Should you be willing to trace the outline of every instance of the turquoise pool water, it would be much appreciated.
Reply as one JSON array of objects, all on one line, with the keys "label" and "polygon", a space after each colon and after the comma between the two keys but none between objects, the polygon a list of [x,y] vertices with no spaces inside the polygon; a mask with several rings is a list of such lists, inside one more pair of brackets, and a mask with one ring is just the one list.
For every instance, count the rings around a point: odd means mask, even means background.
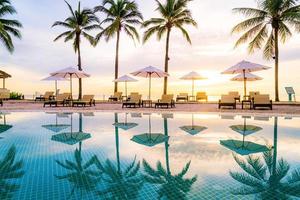
[{"label": "turquoise pool water", "polygon": [[13,113],[0,113],[0,199],[116,199],[120,200],[133,199],[149,200],[158,199],[178,200],[183,199],[296,199],[300,196],[300,118],[290,117],[242,116],[207,114],[182,114],[104,113],[100,112],[90,113],[53,113],[31,112],[17,112]]}]

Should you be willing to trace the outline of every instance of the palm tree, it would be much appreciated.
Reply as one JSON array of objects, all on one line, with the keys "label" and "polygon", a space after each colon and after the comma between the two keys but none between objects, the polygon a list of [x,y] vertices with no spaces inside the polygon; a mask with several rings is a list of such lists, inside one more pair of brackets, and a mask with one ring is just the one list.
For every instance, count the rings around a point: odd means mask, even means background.
[{"label": "palm tree", "polygon": [[[157,35],[157,39],[160,40],[166,32],[167,36],[166,36],[165,59],[165,72],[168,73],[169,69],[169,49],[170,35],[172,28],[176,28],[180,30],[187,41],[191,44],[191,40],[189,35],[187,31],[184,27],[184,25],[191,25],[196,26],[197,24],[192,17],[191,12],[187,7],[187,5],[191,0],[168,0],[163,5],[160,1],[156,0],[157,4],[157,9],[162,18],[152,18],[148,20],[143,23],[143,27],[147,28],[144,34],[144,38],[143,39],[144,43],[148,41],[150,37],[156,33]],[[167,94],[168,80],[166,76],[164,79],[164,94]]]},{"label": "palm tree", "polygon": [[[94,46],[95,44],[95,38],[88,33],[88,31],[96,30],[101,28],[99,19],[97,17],[91,9],[81,9],[81,5],[79,1],[78,5],[78,9],[74,11],[70,4],[69,3],[65,1],[70,11],[71,15],[63,21],[57,21],[51,26],[53,27],[57,26],[61,26],[67,29],[68,30],[64,32],[57,36],[54,40],[55,41],[60,40],[58,39],[64,38],[64,42],[73,41],[73,47],[76,54],[77,52],[78,58],[78,70],[82,71],[81,52],[81,47],[80,49],[81,41],[81,37],[83,37],[88,40],[90,44]],[[79,98],[83,97],[82,96],[82,81],[83,80],[79,79]]]},{"label": "palm tree", "polygon": [[26,173],[22,170],[23,166],[23,162],[22,160],[18,161],[17,162],[15,158],[16,156],[16,150],[15,146],[12,146],[7,152],[4,158],[0,160],[0,183],[1,187],[0,188],[0,199],[13,199],[13,193],[17,191],[20,187],[20,186],[13,182],[17,179],[20,178]]},{"label": "palm tree", "polygon": [[[184,178],[189,169],[191,162],[188,162],[184,167],[181,172],[175,175],[172,175],[170,167],[169,158],[169,153],[168,151],[169,145],[167,140],[165,143],[166,168],[166,170],[160,161],[158,161],[155,169],[150,166],[146,160],[143,160],[143,165],[145,173],[144,178],[148,183],[160,185],[160,188],[158,192],[159,198],[157,199],[179,200],[183,200],[188,198],[186,197],[192,186],[197,179],[197,177],[195,176],[191,178]],[[166,118],[164,118],[164,131],[166,136],[168,136],[168,124]]]},{"label": "palm tree", "polygon": [[15,14],[16,12],[15,8],[12,6],[10,0],[0,0],[0,39],[3,44],[7,50],[11,53],[12,53],[14,49],[14,45],[12,40],[12,36],[13,36],[20,39],[21,38],[21,34],[18,28],[20,28],[23,26],[22,25],[18,20],[3,18],[9,15]]},{"label": "palm tree", "polygon": [[[98,191],[98,195],[102,198],[106,199],[125,200],[132,200],[137,199],[139,191],[143,187],[143,182],[142,178],[139,174],[140,166],[140,162],[136,162],[136,156],[132,163],[124,168],[124,170],[121,169],[119,150],[119,128],[115,126],[115,131],[116,153],[116,158],[117,162],[116,166],[108,158],[103,165],[97,158],[96,163],[97,168],[98,167],[99,171],[103,173],[103,179],[106,183],[106,187],[102,190]],[[115,123],[118,123],[118,115],[119,114],[115,113]]]},{"label": "palm tree", "polygon": [[[115,79],[119,78],[118,77],[119,67],[119,55],[120,35],[122,30],[133,40],[139,40],[139,35],[135,27],[136,25],[140,25],[143,18],[142,14],[139,12],[137,3],[133,0],[134,1],[126,0],[103,0],[103,4],[95,7],[95,12],[100,12],[106,15],[106,18],[102,22],[103,24],[107,24],[107,27],[102,30],[96,37],[97,41],[99,41],[101,37],[104,37],[107,42],[116,36],[116,44],[115,65]],[[118,92],[118,84],[116,81],[114,87],[114,92]]]},{"label": "palm tree", "polygon": [[264,152],[263,157],[248,156],[246,160],[234,155],[234,159],[244,172],[235,172],[229,171],[232,178],[243,185],[239,188],[231,190],[233,194],[238,195],[255,195],[261,199],[289,199],[289,197],[300,197],[300,169],[296,169],[290,172],[290,165],[282,158],[277,161],[277,126],[278,120],[275,116],[274,123],[274,144],[273,151]]},{"label": "palm tree", "polygon": [[257,49],[263,49],[264,58],[268,59],[275,58],[275,101],[279,101],[278,79],[279,55],[279,40],[283,43],[293,35],[290,29],[292,27],[299,32],[300,30],[300,5],[297,5],[297,0],[258,0],[258,8],[236,8],[232,10],[235,12],[241,13],[249,18],[244,21],[238,24],[233,28],[232,33],[244,32],[242,36],[236,41],[235,47],[240,45],[249,41],[248,49],[249,53],[253,53]]}]

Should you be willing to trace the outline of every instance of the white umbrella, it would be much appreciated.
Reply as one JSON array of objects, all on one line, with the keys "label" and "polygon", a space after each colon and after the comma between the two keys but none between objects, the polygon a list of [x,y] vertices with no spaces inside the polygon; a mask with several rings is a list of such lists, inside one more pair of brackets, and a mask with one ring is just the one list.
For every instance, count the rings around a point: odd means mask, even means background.
[{"label": "white umbrella", "polygon": [[126,75],[119,77],[120,78],[114,80],[113,82],[124,82],[125,84],[125,95],[127,98],[127,82],[135,82],[139,81],[127,75]]},{"label": "white umbrella", "polygon": [[204,80],[208,78],[204,77],[198,73],[193,71],[191,72],[180,78],[180,79],[185,80],[192,80],[192,96],[194,96],[194,84],[195,80]]},{"label": "white umbrella", "polygon": [[57,95],[57,91],[58,93],[57,86],[57,82],[60,81],[67,81],[68,79],[60,77],[51,76],[47,77],[41,80],[44,81],[55,81],[55,85],[56,97]]},{"label": "white umbrella", "polygon": [[90,75],[85,73],[85,72],[78,70],[77,69],[73,67],[69,67],[69,68],[62,69],[62,70],[51,73],[50,75],[54,77],[65,78],[69,78],[70,80],[70,92],[72,96],[72,78],[85,78],[90,77]]},{"label": "white umbrella", "polygon": [[[255,63],[254,63],[247,61],[244,60],[231,67],[223,72],[221,73],[224,74],[242,74],[244,78],[243,80],[244,82],[244,86],[246,86],[246,73],[247,73],[264,70],[270,69],[270,67]],[[244,94],[246,97],[246,87],[244,87]]]},{"label": "white umbrella", "polygon": [[131,73],[132,75],[147,78],[149,78],[149,101],[151,98],[151,79],[154,78],[160,78],[169,76],[169,74],[157,68],[150,66],[145,68],[144,68],[135,72]]}]

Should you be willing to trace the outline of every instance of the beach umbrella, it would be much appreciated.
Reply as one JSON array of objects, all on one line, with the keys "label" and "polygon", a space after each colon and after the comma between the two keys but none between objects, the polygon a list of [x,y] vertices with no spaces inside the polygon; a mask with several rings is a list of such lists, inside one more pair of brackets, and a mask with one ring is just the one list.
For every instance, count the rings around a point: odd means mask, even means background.
[{"label": "beach umbrella", "polygon": [[127,130],[131,129],[139,125],[136,123],[127,122],[127,117],[128,113],[125,113],[125,122],[115,122],[113,125],[118,128],[120,128],[126,131]]},{"label": "beach umbrella", "polygon": [[267,146],[263,145],[262,145],[248,141],[230,140],[222,140],[221,139],[220,144],[229,149],[243,156],[246,155],[248,155],[256,153],[265,152],[270,150]]},{"label": "beach umbrella", "polygon": [[55,87],[56,97],[58,94],[58,81],[68,81],[68,79],[62,77],[50,76],[45,78],[41,80],[44,81],[54,81],[55,83]]},{"label": "beach umbrella", "polygon": [[181,126],[180,129],[190,134],[191,135],[195,135],[207,129],[207,127],[202,126],[194,125],[194,114],[192,114],[192,121],[191,125]]},{"label": "beach umbrella", "polygon": [[154,78],[161,78],[169,76],[169,74],[155,67],[150,66],[139,70],[132,73],[130,73],[134,76],[142,77],[147,78],[149,78],[149,95],[148,97],[150,101],[151,97],[151,79]]},{"label": "beach umbrella", "polygon": [[60,117],[60,114],[58,113],[53,113],[56,115],[55,120],[55,124],[50,124],[42,125],[42,127],[53,132],[57,133],[62,131],[63,130],[68,128],[69,127],[71,126],[67,124],[59,124],[58,121],[58,117]]},{"label": "beach umbrella", "polygon": [[131,140],[137,143],[145,146],[152,147],[158,144],[163,143],[169,139],[169,136],[163,135],[165,134],[157,133],[152,133],[151,128],[151,115],[149,115],[148,123],[148,127],[149,129],[148,133],[144,133],[139,135],[134,136]]},{"label": "beach umbrella", "polygon": [[191,80],[192,82],[192,96],[194,96],[194,82],[197,80],[204,80],[208,78],[204,77],[198,73],[193,71],[191,72],[180,78],[180,79],[185,80]]},{"label": "beach umbrella", "polygon": [[[271,68],[260,64],[254,63],[247,61],[244,60],[231,67],[223,72],[221,73],[224,74],[242,74],[243,76],[244,85],[246,86],[246,73],[249,73],[264,70],[270,69]],[[246,87],[244,87],[244,95],[246,95]]]},{"label": "beach umbrella", "polygon": [[119,78],[114,80],[113,82],[124,82],[125,84],[125,95],[127,98],[127,83],[130,82],[135,82],[139,81],[127,75],[125,75],[120,77]]},{"label": "beach umbrella", "polygon": [[11,78],[11,75],[1,70],[0,71],[0,79],[3,79],[3,90],[5,87],[5,79],[10,78]]},{"label": "beach umbrella", "polygon": [[244,94],[246,97],[247,91],[247,81],[255,81],[264,79],[260,77],[251,73],[247,72],[248,73],[243,73],[236,76],[231,79],[231,81],[243,81],[244,83]]},{"label": "beach umbrella", "polygon": [[86,78],[90,77],[90,75],[73,67],[69,67],[52,73],[50,75],[54,77],[62,78],[66,78],[70,80],[70,92],[72,97],[72,78]]}]

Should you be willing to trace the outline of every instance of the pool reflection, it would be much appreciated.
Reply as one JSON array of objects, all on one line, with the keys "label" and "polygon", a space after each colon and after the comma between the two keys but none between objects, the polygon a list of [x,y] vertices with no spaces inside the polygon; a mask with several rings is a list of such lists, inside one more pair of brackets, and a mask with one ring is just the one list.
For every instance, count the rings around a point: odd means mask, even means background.
[{"label": "pool reflection", "polygon": [[211,114],[196,114],[114,113],[56,113],[52,115],[41,113],[34,113],[30,121],[24,113],[11,113],[9,120],[11,127],[8,132],[3,132],[3,138],[0,142],[0,199],[90,199],[141,200],[166,199],[170,200],[199,199],[293,199],[300,198],[300,159],[299,155],[300,147],[299,125],[300,119],[296,117],[286,119],[281,117],[217,115]]}]

